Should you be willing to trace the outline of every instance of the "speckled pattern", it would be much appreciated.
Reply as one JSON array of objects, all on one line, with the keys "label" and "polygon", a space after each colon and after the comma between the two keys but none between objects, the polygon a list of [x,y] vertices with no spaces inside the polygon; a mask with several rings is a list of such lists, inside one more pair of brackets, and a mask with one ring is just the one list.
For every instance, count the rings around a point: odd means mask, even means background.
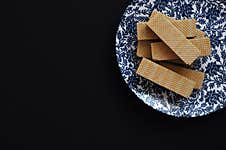
[{"label": "speckled pattern", "polygon": [[[122,76],[130,89],[145,103],[157,110],[172,116],[181,117],[192,117],[203,116],[222,108],[226,105],[226,1],[222,0],[149,0],[133,0],[126,10],[122,17],[116,36],[116,54],[118,63]],[[211,56],[200,58],[193,63],[192,68],[206,73],[202,89],[194,91],[190,98],[186,99],[143,78],[135,73],[141,59],[136,56],[137,40],[136,23],[140,21],[147,21],[149,16],[154,9],[170,16],[178,19],[193,18],[197,19],[197,28],[198,28],[206,32],[207,36],[211,38],[212,51]]]}]

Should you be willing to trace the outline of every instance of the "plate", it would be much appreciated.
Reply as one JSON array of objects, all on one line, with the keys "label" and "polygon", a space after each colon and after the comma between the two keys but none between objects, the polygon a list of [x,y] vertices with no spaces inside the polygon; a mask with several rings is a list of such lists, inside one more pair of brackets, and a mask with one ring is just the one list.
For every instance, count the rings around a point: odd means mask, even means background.
[{"label": "plate", "polygon": [[[128,85],[128,86],[137,96],[141,100],[146,104],[159,111],[172,116],[179,117],[192,117],[203,116],[209,114],[225,107],[226,105],[226,1],[222,0],[187,0],[183,1],[179,0],[133,0],[129,6],[126,9],[121,19],[116,36],[116,54],[119,67],[123,78]],[[207,37],[210,37],[211,41],[212,49],[210,56],[200,58],[195,61],[192,66],[193,69],[205,72],[205,77],[202,89],[200,90],[193,91],[192,95],[187,99],[182,97],[143,78],[136,74],[136,70],[141,60],[136,55],[137,42],[136,23],[142,21],[147,21],[149,16],[153,10],[157,10],[169,16],[179,19],[193,18],[197,19],[197,27],[206,33]]]}]

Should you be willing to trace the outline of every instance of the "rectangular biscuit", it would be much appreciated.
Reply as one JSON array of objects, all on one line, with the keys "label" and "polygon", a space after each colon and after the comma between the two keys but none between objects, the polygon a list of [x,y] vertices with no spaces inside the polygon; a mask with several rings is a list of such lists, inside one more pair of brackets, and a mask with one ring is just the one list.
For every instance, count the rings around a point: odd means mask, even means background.
[{"label": "rectangular biscuit", "polygon": [[137,46],[137,53],[136,53],[138,57],[152,58],[151,57],[151,48],[150,41],[143,40],[139,40]]},{"label": "rectangular biscuit", "polygon": [[[182,32],[183,32],[184,35],[189,38],[194,37],[197,35],[196,26],[196,25],[193,20],[194,19],[186,19],[184,20],[172,20],[171,22]],[[137,24],[137,34],[138,40],[156,40],[160,38],[146,25],[146,22],[140,22],[138,23]]]},{"label": "rectangular biscuit", "polygon": [[153,62],[152,61],[145,58],[143,58],[138,68],[137,73],[139,75],[147,79],[174,92],[178,94],[187,98],[191,95],[192,91],[194,88],[196,84],[195,82],[179,74],[164,67]]},{"label": "rectangular biscuit", "polygon": [[[153,60],[161,61],[166,60],[172,60],[179,59],[179,57],[163,42],[157,42],[155,43],[151,43],[152,52],[152,56]],[[211,51],[211,47],[210,40],[209,38],[203,37],[204,38],[199,38],[189,39],[189,40],[194,46],[198,48],[201,53],[200,56],[206,56],[210,55]]]},{"label": "rectangular biscuit", "polygon": [[[175,19],[163,14],[162,15],[173,23],[180,31],[184,33],[185,36],[189,38],[190,37],[195,37],[197,35],[196,26],[196,21],[193,19],[175,20]],[[151,30],[151,29],[147,27],[146,22],[141,22],[137,23],[137,32],[138,40],[155,40],[160,38]],[[155,10],[154,10],[151,15],[150,18],[154,17],[156,14],[161,13]]]},{"label": "rectangular biscuit", "polygon": [[179,74],[185,77],[187,77],[187,78],[196,82],[196,84],[194,88],[197,89],[201,89],[203,82],[205,74],[202,72],[189,69],[175,65],[167,63],[162,63],[161,61],[160,65],[161,65],[173,71],[174,71]]},{"label": "rectangular biscuit", "polygon": [[151,15],[150,18],[150,19],[154,17],[156,14],[160,14],[167,19],[181,31],[187,38],[191,38],[196,36],[197,34],[196,24],[196,20],[195,19],[191,19],[175,20],[175,19],[155,10],[154,10]]},{"label": "rectangular biscuit", "polygon": [[193,63],[194,60],[200,56],[200,52],[198,48],[193,45],[189,40],[187,40],[183,33],[178,29],[168,20],[160,14],[156,14],[153,18],[151,18],[147,24],[155,33],[167,46],[175,52],[177,56],[187,64],[189,65]]}]

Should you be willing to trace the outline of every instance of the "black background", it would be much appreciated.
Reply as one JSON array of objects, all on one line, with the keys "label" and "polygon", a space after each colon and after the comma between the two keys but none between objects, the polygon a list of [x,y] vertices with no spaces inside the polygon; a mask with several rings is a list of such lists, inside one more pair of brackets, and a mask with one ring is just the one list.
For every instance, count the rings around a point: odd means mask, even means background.
[{"label": "black background", "polygon": [[224,136],[226,132],[226,110],[222,110],[205,117],[189,119],[174,118],[158,112],[142,103],[129,89],[123,80],[118,69],[115,54],[115,36],[120,19],[126,7],[131,1],[114,0],[58,1],[36,1],[17,1],[11,12],[12,16],[8,18],[7,26],[10,28],[5,39],[9,39],[6,49],[1,49],[1,73],[0,96],[0,114],[1,120],[0,137],[1,149],[24,149],[29,150],[38,149],[71,149],[105,147],[105,149],[117,149],[121,148],[130,149],[143,149],[146,145],[148,149],[165,149],[178,148],[182,149],[199,147],[216,149],[224,146]]}]

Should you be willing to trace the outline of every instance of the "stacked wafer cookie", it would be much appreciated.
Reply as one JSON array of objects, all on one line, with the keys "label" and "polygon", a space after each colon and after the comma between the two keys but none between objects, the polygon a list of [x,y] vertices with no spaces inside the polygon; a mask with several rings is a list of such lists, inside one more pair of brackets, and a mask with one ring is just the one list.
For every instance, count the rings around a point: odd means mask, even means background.
[{"label": "stacked wafer cookie", "polygon": [[[137,35],[138,39],[137,54],[138,57],[143,57],[137,71],[137,74],[176,93],[187,98],[191,95],[193,89],[201,89],[204,77],[204,73],[190,69],[188,66],[192,64],[197,58],[210,55],[211,49],[210,39],[206,37],[204,32],[196,28],[196,20],[192,19],[176,20],[161,13],[157,11],[153,11],[148,22],[137,22]],[[187,66],[185,68],[177,64],[183,64]]]}]

